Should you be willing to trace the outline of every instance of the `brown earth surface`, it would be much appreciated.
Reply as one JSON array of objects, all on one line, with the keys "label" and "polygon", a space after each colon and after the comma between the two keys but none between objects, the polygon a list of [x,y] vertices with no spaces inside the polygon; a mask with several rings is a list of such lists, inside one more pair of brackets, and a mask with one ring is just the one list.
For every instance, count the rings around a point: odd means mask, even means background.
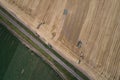
[{"label": "brown earth surface", "polygon": [[[120,80],[120,0],[0,0],[1,5],[2,5],[10,12],[21,21],[25,24],[29,26],[28,28],[40,35],[41,38],[47,43],[51,44],[55,50],[59,52],[60,55],[70,62],[80,70],[91,77],[91,79],[98,80]],[[76,63],[80,60],[80,64]]]}]

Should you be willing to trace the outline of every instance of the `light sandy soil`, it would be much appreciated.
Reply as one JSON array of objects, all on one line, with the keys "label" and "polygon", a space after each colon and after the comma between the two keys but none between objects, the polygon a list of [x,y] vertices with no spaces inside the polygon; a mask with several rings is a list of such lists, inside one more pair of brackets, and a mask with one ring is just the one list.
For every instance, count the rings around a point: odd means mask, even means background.
[{"label": "light sandy soil", "polygon": [[[0,0],[0,2],[4,7],[21,21],[25,24],[34,32],[35,32],[40,35],[40,36],[46,43],[50,43],[56,51],[58,51],[60,54],[62,56],[67,60],[77,67],[78,69],[83,71],[85,74],[89,75],[92,79],[97,80],[120,80],[120,28],[120,0]],[[78,60],[82,60],[80,64],[77,64]],[[79,41],[80,42],[82,43],[78,45]],[[78,46],[76,45],[80,46],[82,47],[76,47]]]}]

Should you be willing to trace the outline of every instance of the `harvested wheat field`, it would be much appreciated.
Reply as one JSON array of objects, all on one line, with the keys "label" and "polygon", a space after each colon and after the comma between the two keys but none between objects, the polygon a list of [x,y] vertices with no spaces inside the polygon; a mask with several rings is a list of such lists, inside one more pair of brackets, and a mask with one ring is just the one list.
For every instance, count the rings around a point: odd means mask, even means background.
[{"label": "harvested wheat field", "polygon": [[[15,17],[23,23],[31,30],[39,35],[47,44],[51,44],[54,49],[63,57],[70,62],[77,68],[91,78],[91,79],[96,80],[120,80],[120,0],[0,0],[0,4],[5,8]],[[79,64],[77,63],[80,62]]]}]

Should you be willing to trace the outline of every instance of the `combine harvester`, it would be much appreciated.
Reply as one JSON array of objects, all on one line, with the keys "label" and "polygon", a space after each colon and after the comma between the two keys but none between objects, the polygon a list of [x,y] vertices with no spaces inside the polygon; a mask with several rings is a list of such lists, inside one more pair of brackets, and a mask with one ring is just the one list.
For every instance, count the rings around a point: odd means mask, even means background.
[{"label": "combine harvester", "polygon": [[16,18],[24,24],[29,26],[28,28],[32,31],[37,33],[42,39],[44,39],[45,43],[50,44],[54,50],[55,50],[64,58],[85,74],[91,77],[91,79],[96,80],[120,80],[120,0],[0,0],[0,4],[16,17]]}]

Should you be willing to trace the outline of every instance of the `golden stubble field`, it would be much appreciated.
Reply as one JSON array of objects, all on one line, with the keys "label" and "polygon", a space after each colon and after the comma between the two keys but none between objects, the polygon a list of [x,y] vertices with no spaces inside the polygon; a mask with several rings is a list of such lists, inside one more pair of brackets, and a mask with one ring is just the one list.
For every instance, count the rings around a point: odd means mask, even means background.
[{"label": "golden stubble field", "polygon": [[[92,78],[96,80],[119,80],[120,78],[120,0],[0,0],[0,3],[7,9],[15,16],[24,23],[29,26],[30,29],[40,35],[40,37],[44,39],[46,43],[50,43],[60,54],[62,56],[72,63],[74,65]],[[76,64],[79,59],[81,62],[80,64]]]}]

